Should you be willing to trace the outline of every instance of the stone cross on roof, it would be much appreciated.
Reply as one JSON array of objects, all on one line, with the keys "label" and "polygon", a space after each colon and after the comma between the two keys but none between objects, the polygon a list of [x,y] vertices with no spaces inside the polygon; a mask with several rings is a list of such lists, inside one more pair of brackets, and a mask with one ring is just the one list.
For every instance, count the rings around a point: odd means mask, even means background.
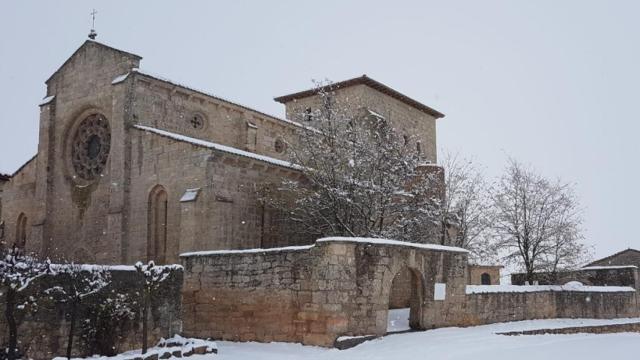
[{"label": "stone cross on roof", "polygon": [[95,40],[98,34],[97,33],[95,30],[95,16],[97,13],[97,12],[94,8],[90,14],[91,16],[92,14],[92,27],[88,36],[91,40]]}]

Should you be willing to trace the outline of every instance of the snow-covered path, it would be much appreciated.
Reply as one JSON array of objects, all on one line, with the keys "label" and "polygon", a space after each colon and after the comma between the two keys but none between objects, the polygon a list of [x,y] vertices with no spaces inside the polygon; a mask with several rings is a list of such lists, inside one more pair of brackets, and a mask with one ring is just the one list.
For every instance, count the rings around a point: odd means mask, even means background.
[{"label": "snow-covered path", "polygon": [[428,331],[391,335],[381,339],[368,342],[347,350],[326,349],[295,344],[275,343],[268,344],[250,343],[217,342],[220,354],[213,356],[198,356],[193,359],[239,360],[244,359],[280,360],[299,359],[311,360],[332,359],[369,360],[386,359],[443,359],[504,360],[578,359],[582,360],[607,358],[612,360],[629,359],[637,359],[640,346],[640,333],[554,335],[514,336],[495,335],[496,332],[593,325],[613,323],[636,322],[640,319],[604,320],[556,319],[558,320],[539,320],[497,324],[467,328],[447,328]]}]

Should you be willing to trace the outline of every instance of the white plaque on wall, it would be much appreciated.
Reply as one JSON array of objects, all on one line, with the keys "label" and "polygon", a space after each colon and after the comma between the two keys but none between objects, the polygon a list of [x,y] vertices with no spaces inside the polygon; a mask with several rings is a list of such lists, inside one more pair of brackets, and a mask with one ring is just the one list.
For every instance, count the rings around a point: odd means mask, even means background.
[{"label": "white plaque on wall", "polygon": [[446,299],[446,284],[444,283],[435,283],[434,292],[434,300],[439,300],[441,301]]}]

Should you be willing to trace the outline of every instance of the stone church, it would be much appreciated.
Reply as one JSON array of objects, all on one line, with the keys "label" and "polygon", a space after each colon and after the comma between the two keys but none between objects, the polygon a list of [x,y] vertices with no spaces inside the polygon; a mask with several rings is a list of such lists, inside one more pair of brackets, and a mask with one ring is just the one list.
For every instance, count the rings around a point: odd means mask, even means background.
[{"label": "stone church", "polygon": [[[319,106],[319,98],[313,89],[275,98],[286,108],[286,118],[279,118],[140,70],[140,56],[88,40],[74,52],[46,82],[46,96],[40,104],[38,153],[13,174],[0,174],[0,234],[3,246],[16,246],[54,258],[88,263],[123,264],[150,259],[163,263],[179,262],[179,253],[202,250],[262,248],[310,243],[316,239],[297,239],[281,235],[283,222],[259,202],[256,196],[256,185],[267,182],[276,183],[285,178],[299,179],[300,174],[287,160],[287,145],[295,140],[294,133],[302,127],[313,127],[313,119],[304,115]],[[443,114],[366,76],[335,83],[335,97],[348,98],[356,111],[393,120],[395,128],[414,139],[415,150],[427,162],[436,163],[436,122]]]}]

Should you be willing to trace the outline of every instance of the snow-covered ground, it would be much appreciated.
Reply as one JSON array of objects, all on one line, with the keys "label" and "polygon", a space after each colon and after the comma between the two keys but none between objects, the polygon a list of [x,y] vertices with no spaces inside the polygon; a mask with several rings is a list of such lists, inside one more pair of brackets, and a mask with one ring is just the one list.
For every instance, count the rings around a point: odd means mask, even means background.
[{"label": "snow-covered ground", "polygon": [[362,360],[391,359],[442,359],[507,360],[574,359],[586,360],[607,358],[612,360],[637,359],[640,346],[640,333],[550,335],[520,336],[507,336],[494,334],[498,332],[516,331],[551,328],[597,325],[640,321],[636,318],[615,320],[571,319],[539,320],[497,324],[466,328],[446,328],[420,332],[398,334],[367,342],[347,350],[327,349],[296,344],[274,343],[267,344],[251,343],[217,342],[219,353],[215,355],[194,356],[193,359],[239,360],[243,359],[262,360],[284,360],[303,359],[308,360],[339,359]]},{"label": "snow-covered ground", "polygon": [[408,330],[410,329],[409,324],[409,314],[410,310],[408,307],[403,309],[397,309],[389,310],[388,316],[388,320],[387,331],[390,332],[395,332]]},{"label": "snow-covered ground", "polygon": [[[598,360],[607,359],[614,360],[637,359],[640,346],[640,333],[546,335],[505,336],[496,334],[504,332],[615,324],[633,323],[640,322],[640,318],[628,318],[611,320],[593,319],[565,319],[535,320],[496,324],[464,328],[447,328],[418,332],[396,334],[369,341],[347,350],[340,350],[286,343],[248,343],[217,341],[216,343],[197,340],[183,339],[187,341],[195,341],[198,345],[205,344],[218,349],[218,354],[194,355],[188,358],[196,360],[292,360],[296,359],[315,360],[343,359],[348,360],[404,360],[429,359],[518,360],[563,359]],[[398,322],[394,326],[401,328],[408,309],[400,309],[392,312]],[[116,357],[98,359],[115,360],[130,358],[140,352],[132,351]]]}]

